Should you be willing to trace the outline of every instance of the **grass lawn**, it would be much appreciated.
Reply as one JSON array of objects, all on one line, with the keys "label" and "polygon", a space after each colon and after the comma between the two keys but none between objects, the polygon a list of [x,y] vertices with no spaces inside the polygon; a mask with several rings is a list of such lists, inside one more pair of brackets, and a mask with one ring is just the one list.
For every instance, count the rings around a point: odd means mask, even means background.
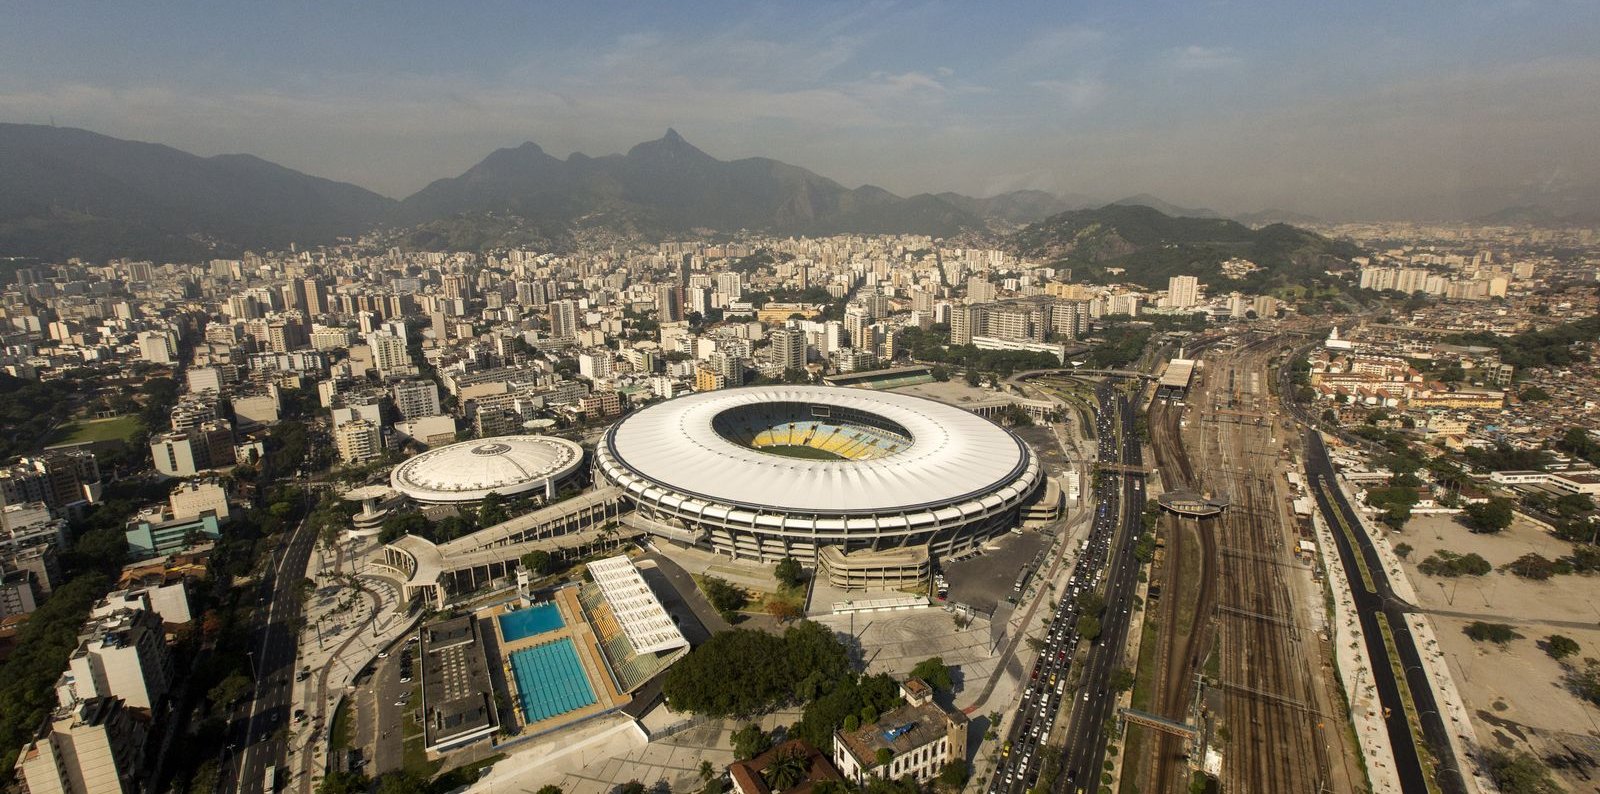
[{"label": "grass lawn", "polygon": [[77,444],[116,440],[129,440],[141,430],[141,424],[139,418],[133,414],[108,419],[78,420],[62,425],[52,437],[51,444]]},{"label": "grass lawn", "polygon": [[341,699],[334,713],[330,733],[330,755],[349,748],[352,739],[353,725],[347,700]]}]

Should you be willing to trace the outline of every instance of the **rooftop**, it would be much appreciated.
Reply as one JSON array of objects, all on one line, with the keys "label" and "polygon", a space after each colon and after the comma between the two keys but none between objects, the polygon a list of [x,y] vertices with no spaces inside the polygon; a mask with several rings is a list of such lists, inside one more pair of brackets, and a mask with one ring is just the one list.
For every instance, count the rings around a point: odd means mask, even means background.
[{"label": "rooftop", "polygon": [[657,652],[687,647],[688,642],[633,563],[624,555],[589,563],[587,567],[599,587],[634,651],[639,654]]},{"label": "rooftop", "polygon": [[418,501],[434,503],[479,501],[492,492],[504,496],[519,494],[570,475],[582,465],[583,451],[577,443],[557,437],[513,434],[452,444],[424,452],[396,466],[391,475],[391,487]]}]

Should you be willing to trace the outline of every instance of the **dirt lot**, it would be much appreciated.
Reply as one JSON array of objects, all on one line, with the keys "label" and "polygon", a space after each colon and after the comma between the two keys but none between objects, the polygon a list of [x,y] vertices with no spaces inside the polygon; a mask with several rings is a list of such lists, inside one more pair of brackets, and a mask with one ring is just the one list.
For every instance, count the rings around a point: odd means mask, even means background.
[{"label": "dirt lot", "polygon": [[[1414,549],[1403,564],[1423,609],[1430,613],[1439,637],[1439,651],[1443,651],[1472,714],[1477,737],[1484,745],[1530,749],[1556,767],[1566,766],[1566,783],[1594,791],[1600,770],[1600,710],[1569,693],[1563,684],[1564,667],[1544,652],[1541,641],[1552,633],[1569,636],[1582,646],[1577,658],[1568,662],[1581,664],[1582,657],[1600,657],[1600,576],[1562,575],[1543,582],[1527,581],[1498,568],[1532,551],[1554,560],[1570,553],[1570,544],[1523,520],[1497,535],[1475,535],[1448,516],[1420,516],[1411,521],[1404,532],[1390,536],[1395,543],[1409,543]],[[1417,565],[1438,549],[1479,554],[1497,568],[1483,577],[1438,578],[1421,575]],[[1474,620],[1511,624],[1522,637],[1502,646],[1471,641],[1462,630]]]}]

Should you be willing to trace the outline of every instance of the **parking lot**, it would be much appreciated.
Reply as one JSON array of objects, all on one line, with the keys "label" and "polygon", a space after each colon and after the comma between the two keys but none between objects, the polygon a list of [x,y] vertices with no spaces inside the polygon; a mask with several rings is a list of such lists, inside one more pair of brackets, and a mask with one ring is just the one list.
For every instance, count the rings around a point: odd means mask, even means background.
[{"label": "parking lot", "polygon": [[1051,539],[1029,529],[1021,534],[1006,534],[986,544],[982,552],[944,566],[943,571],[950,584],[947,600],[969,605],[980,612],[989,613],[1011,596],[1018,573],[1049,545]]}]

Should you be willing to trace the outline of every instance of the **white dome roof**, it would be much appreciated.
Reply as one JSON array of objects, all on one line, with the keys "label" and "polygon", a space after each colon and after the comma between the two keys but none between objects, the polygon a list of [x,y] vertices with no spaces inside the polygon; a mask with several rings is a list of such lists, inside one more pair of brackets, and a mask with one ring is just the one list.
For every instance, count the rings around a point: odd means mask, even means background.
[{"label": "white dome roof", "polygon": [[391,486],[417,501],[427,503],[447,503],[480,501],[491,492],[504,496],[516,495],[568,477],[582,465],[583,451],[577,443],[561,438],[527,435],[493,437],[458,443],[427,451],[400,464],[391,473]]},{"label": "white dome roof", "polygon": [[[814,386],[764,386],[697,393],[650,406],[616,423],[604,439],[603,459],[658,487],[712,501],[760,509],[825,514],[882,514],[954,504],[1005,488],[1033,464],[1032,454],[1014,434],[969,411],[920,397],[846,388]],[[869,415],[905,434],[911,443],[874,458],[858,460],[822,460],[791,457],[758,450],[726,438],[713,424],[713,419],[727,411],[764,404],[801,404],[809,410],[846,409]]]}]

